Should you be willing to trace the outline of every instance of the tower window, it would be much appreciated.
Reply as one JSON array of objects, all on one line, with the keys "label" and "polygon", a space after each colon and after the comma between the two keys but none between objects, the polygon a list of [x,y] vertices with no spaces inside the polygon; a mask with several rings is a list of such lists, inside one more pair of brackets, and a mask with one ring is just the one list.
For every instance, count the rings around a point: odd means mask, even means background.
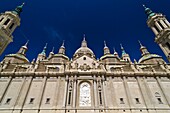
[{"label": "tower window", "polygon": [[0,23],[4,18],[3,16],[0,20]]},{"label": "tower window", "polygon": [[159,31],[159,30],[155,24],[154,27],[157,31],[158,33]]},{"label": "tower window", "polygon": [[160,22],[159,20],[158,23],[161,27],[163,30],[164,28],[164,27]]},{"label": "tower window", "polygon": [[166,44],[168,48],[169,49],[170,49],[170,45],[167,41]]},{"label": "tower window", "polygon": [[69,92],[68,101],[68,105],[72,104],[71,103],[71,91]]},{"label": "tower window", "polygon": [[9,23],[10,19],[7,19],[4,24],[5,25],[7,25]]},{"label": "tower window", "polygon": [[120,104],[125,104],[123,98],[120,98]]},{"label": "tower window", "polygon": [[34,100],[34,98],[30,98],[30,100],[29,104],[33,104]]},{"label": "tower window", "polygon": [[50,104],[50,98],[47,98],[46,100],[46,104]]},{"label": "tower window", "polygon": [[13,22],[9,28],[11,30],[13,28],[14,24]]},{"label": "tower window", "polygon": [[6,104],[10,104],[11,98],[7,98],[6,102],[4,103]]},{"label": "tower window", "polygon": [[102,105],[102,96],[101,91],[99,91],[99,95],[100,105]]},{"label": "tower window", "polygon": [[162,98],[157,98],[157,99],[159,103],[159,104],[163,104],[162,100],[160,99]]},{"label": "tower window", "polygon": [[139,98],[135,98],[136,102],[136,104],[140,104]]}]

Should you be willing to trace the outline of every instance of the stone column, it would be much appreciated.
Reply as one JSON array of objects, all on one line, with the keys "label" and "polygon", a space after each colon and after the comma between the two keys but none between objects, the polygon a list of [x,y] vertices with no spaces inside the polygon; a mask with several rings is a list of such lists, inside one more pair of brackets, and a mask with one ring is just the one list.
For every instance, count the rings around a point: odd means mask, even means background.
[{"label": "stone column", "polygon": [[24,82],[23,87],[20,94],[19,98],[15,106],[15,109],[22,109],[25,103],[29,90],[30,89],[33,78],[34,77],[27,77]]},{"label": "stone column", "polygon": [[63,108],[65,108],[66,107],[67,99],[68,86],[68,75],[66,75],[65,84],[64,99],[63,102]]},{"label": "stone column", "polygon": [[163,87],[161,83],[161,81],[159,77],[156,77],[156,78],[158,85],[159,86],[163,96],[167,104],[168,103],[167,105],[170,107],[170,103],[166,97],[165,93],[163,92],[165,92]]},{"label": "stone column", "polygon": [[77,107],[76,106],[77,93],[77,76],[75,74],[74,79],[74,83],[73,96],[73,108]]},{"label": "stone column", "polygon": [[133,104],[132,101],[132,100],[128,86],[127,80],[125,76],[123,78],[123,83],[125,90],[126,95],[128,104],[131,109],[131,105]]},{"label": "stone column", "polygon": [[165,22],[168,26],[169,28],[170,26],[170,24],[167,19],[164,20]]},{"label": "stone column", "polygon": [[137,79],[138,86],[141,94],[141,96],[143,100],[144,104],[148,110],[148,107],[146,103],[145,99],[149,98],[145,96],[147,96],[146,93],[142,88],[142,84],[140,79],[141,78],[137,76],[136,80]]},{"label": "stone column", "polygon": [[[143,77],[143,82],[144,86],[143,90],[145,87],[145,91],[147,96],[146,101],[148,108],[154,108],[156,106],[152,103],[154,103],[154,101],[153,97],[151,93],[151,91],[147,83],[147,79],[146,81],[147,78]],[[142,87],[141,86],[141,88],[142,88]],[[144,94],[144,91],[143,92]],[[146,97],[146,96],[145,95],[145,97]]]},{"label": "stone column", "polygon": [[157,23],[159,22],[155,22],[156,27],[160,30],[159,31],[163,30],[159,24]]},{"label": "stone column", "polygon": [[164,26],[162,27],[167,28],[168,27],[164,22],[163,20],[160,20],[160,23]]},{"label": "stone column", "polygon": [[158,31],[153,27],[151,27],[151,28],[155,35],[158,35]]},{"label": "stone column", "polygon": [[38,108],[40,108],[43,97],[43,96],[45,89],[47,79],[46,75],[43,79],[41,90],[38,102],[37,103],[39,104]]},{"label": "stone column", "polygon": [[97,83],[96,79],[96,75],[94,75],[94,104],[95,108],[98,107],[97,96],[97,88],[96,81]]},{"label": "stone column", "polygon": [[102,76],[102,81],[103,91],[104,103],[105,107],[108,107],[107,103],[107,99],[106,96],[108,96],[106,90],[105,83],[105,79],[103,74]]},{"label": "stone column", "polygon": [[162,45],[163,44],[159,44],[160,47],[166,56],[167,57],[168,56],[168,52],[167,51]]},{"label": "stone column", "polygon": [[3,93],[1,97],[0,98],[0,104],[2,100],[5,95],[8,88],[12,80],[12,77],[10,76],[4,89],[0,91],[4,92]]},{"label": "stone column", "polygon": [[55,94],[54,99],[54,103],[53,108],[56,109],[57,109],[58,99],[59,94],[60,82],[60,78],[62,77],[58,76],[57,81]]}]

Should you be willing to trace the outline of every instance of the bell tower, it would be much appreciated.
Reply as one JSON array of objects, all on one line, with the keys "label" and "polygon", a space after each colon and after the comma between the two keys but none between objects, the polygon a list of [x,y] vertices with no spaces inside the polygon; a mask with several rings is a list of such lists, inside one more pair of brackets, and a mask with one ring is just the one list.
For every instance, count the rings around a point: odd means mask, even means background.
[{"label": "bell tower", "polygon": [[22,11],[22,9],[24,5],[24,3],[21,5],[16,7],[15,10],[11,11],[7,11],[4,13],[0,14],[0,56],[11,41],[12,42],[13,42],[13,38],[12,34],[16,28],[16,27],[20,26],[20,14]]},{"label": "bell tower", "polygon": [[155,41],[160,47],[166,56],[169,62],[170,62],[170,24],[164,15],[160,13],[155,13],[149,8],[148,8],[144,5],[142,6],[145,8],[145,12],[148,18],[147,23],[148,27],[152,29],[151,30],[154,32],[155,36]]}]

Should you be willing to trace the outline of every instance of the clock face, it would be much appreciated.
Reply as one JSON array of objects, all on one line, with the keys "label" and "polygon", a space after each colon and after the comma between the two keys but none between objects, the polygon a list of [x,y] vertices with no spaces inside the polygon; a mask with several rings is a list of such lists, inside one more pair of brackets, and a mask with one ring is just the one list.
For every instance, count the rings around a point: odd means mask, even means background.
[{"label": "clock face", "polygon": [[91,106],[91,100],[90,87],[89,83],[85,82],[81,84],[80,87],[80,93],[79,106],[85,106],[83,107],[87,106]]}]

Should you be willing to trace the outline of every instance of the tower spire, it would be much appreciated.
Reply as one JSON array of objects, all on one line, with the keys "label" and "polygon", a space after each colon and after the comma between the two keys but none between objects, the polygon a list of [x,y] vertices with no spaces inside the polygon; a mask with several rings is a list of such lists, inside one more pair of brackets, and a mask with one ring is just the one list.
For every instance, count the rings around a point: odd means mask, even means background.
[{"label": "tower spire", "polygon": [[25,4],[26,3],[22,3],[22,5],[16,7],[14,11],[12,11],[13,13],[19,15],[19,17],[21,12],[22,12],[23,7]]},{"label": "tower spire", "polygon": [[118,53],[117,53],[115,48],[113,48],[114,52],[114,56],[119,57]]},{"label": "tower spire", "polygon": [[108,47],[107,46],[106,41],[104,41],[104,55],[109,54],[110,54],[110,51]]},{"label": "tower spire", "polygon": [[26,56],[26,52],[28,48],[27,47],[29,40],[25,43],[26,44],[22,46],[17,53],[22,55]]},{"label": "tower spire", "polygon": [[46,43],[46,45],[44,47],[42,52],[40,53],[43,54],[45,55],[46,53],[46,51],[48,43]]},{"label": "tower spire", "polygon": [[141,42],[138,40],[138,41],[140,45],[140,49],[142,56],[147,55],[145,54],[150,54],[145,46],[143,46]]},{"label": "tower spire", "polygon": [[123,44],[120,44],[122,52],[122,57],[125,53],[126,55],[126,53],[123,46],[121,45]]},{"label": "tower spire", "polygon": [[143,6],[145,10],[145,14],[146,14],[148,18],[154,16],[156,14],[149,8],[147,8],[143,3]]},{"label": "tower spire", "polygon": [[83,40],[81,46],[82,47],[87,47],[86,37],[84,33],[83,38]]},{"label": "tower spire", "polygon": [[65,54],[65,49],[64,45],[65,41],[63,39],[63,42],[60,48],[59,47],[59,52],[57,53],[61,54]]}]

